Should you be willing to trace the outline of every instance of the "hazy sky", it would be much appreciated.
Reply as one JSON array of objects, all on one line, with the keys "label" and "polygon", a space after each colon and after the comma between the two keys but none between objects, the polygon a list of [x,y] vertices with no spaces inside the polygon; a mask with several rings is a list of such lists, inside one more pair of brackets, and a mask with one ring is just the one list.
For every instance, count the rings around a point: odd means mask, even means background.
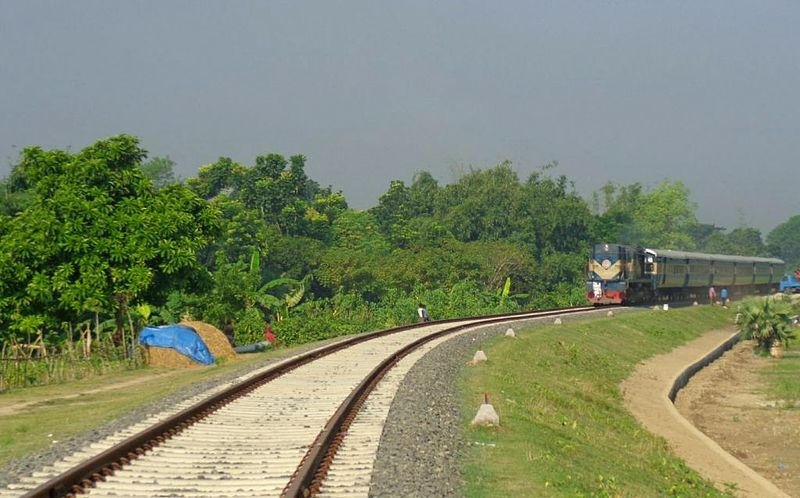
[{"label": "hazy sky", "polygon": [[552,159],[561,162],[555,173],[567,175],[585,197],[606,182],[655,184],[664,178],[683,181],[691,190],[700,220],[732,228],[743,222],[766,232],[800,211],[800,177],[797,164],[800,129],[800,2],[675,1],[509,2],[304,1],[216,2],[184,1],[0,1],[0,177],[7,175],[21,147],[33,144],[76,151],[103,137],[119,133],[137,134],[152,156],[170,155],[182,177],[193,176],[199,167],[225,155],[250,166],[259,153],[306,154],[309,176],[344,193],[353,208],[373,206],[392,178],[410,182],[415,171],[428,170],[442,183],[450,183],[468,166],[484,168],[510,158],[522,178]]}]

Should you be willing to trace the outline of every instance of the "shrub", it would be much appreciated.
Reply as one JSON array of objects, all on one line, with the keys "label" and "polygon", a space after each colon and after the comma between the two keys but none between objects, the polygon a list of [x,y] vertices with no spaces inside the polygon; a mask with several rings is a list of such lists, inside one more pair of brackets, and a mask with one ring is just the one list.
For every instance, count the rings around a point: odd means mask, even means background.
[{"label": "shrub", "polygon": [[736,322],[745,339],[757,341],[757,348],[767,351],[774,342],[779,342],[788,348],[790,339],[794,338],[793,325],[793,309],[790,303],[772,298],[753,298],[745,300],[738,306]]}]

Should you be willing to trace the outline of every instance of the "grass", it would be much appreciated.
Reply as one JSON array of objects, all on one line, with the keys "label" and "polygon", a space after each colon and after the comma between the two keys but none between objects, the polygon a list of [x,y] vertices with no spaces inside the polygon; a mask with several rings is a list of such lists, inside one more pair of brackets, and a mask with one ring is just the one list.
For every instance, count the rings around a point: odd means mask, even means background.
[{"label": "grass", "polygon": [[206,381],[278,355],[284,355],[288,349],[255,354],[243,355],[237,360],[211,366],[176,370],[148,368],[131,371],[118,372],[61,384],[13,390],[0,394],[0,466],[14,459],[40,451],[65,438],[95,427],[124,415],[134,408],[169,395],[190,384]]},{"label": "grass", "polygon": [[[547,496],[614,497],[619,496],[729,496],[726,492],[717,490],[672,453],[664,440],[646,432],[624,408],[619,386],[641,360],[667,351],[698,336],[705,331],[732,325],[732,311],[704,306],[696,308],[673,309],[667,313],[647,311],[594,320],[523,330],[516,341],[498,337],[484,347],[490,361],[478,367],[466,370],[461,381],[465,432],[464,437],[470,444],[463,458],[466,497]],[[485,390],[491,393],[491,402],[502,418],[499,428],[469,428],[468,422],[475,412]]]},{"label": "grass", "polygon": [[771,399],[782,401],[783,408],[796,409],[800,406],[800,369],[800,339],[790,340],[789,348],[785,350],[783,358],[779,360],[770,360],[771,365],[761,373],[765,384],[764,393]]}]

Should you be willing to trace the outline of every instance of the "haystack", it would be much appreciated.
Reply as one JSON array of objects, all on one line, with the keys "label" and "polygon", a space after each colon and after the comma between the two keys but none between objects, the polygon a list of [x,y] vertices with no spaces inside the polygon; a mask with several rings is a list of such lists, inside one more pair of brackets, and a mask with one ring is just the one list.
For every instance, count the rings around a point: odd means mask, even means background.
[{"label": "haystack", "polygon": [[[196,330],[199,335],[215,358],[228,358],[235,359],[237,355],[223,333],[215,327],[206,323],[197,321],[187,321],[185,320],[180,323],[189,326]],[[150,365],[154,367],[171,368],[183,368],[195,366],[200,366],[197,362],[170,348],[163,348],[151,346],[147,348],[149,366]]]},{"label": "haystack", "polygon": [[198,321],[188,321],[184,320],[179,323],[190,326],[196,330],[208,348],[215,358],[226,357],[236,357],[236,354],[223,332],[212,325]]}]

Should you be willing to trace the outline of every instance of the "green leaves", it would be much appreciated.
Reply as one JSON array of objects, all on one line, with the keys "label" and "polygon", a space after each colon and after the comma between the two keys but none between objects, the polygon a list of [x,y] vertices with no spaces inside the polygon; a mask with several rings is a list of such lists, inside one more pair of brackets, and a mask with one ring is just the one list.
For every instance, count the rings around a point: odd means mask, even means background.
[{"label": "green leaves", "polygon": [[767,236],[766,240],[770,251],[775,255],[785,260],[789,267],[800,268],[800,214],[793,216],[773,229]]},{"label": "green leaves", "polygon": [[[79,320],[88,312],[110,311],[120,303],[132,300],[147,293],[159,277],[199,268],[197,254],[208,242],[218,223],[213,209],[183,186],[172,186],[156,192],[138,166],[145,153],[134,136],[119,135],[98,142],[74,155],[63,151],[45,151],[37,147],[26,149],[20,163],[16,168],[34,188],[34,197],[31,205],[8,223],[0,234],[0,260],[14,273],[3,273],[2,299],[0,303],[0,326],[7,325],[7,312],[14,310],[23,321],[26,316],[43,316],[54,323]],[[124,299],[111,299],[120,294]]]},{"label": "green leaves", "polygon": [[743,334],[745,339],[755,340],[760,348],[768,350],[775,340],[788,347],[790,339],[794,337],[793,325],[792,321],[795,313],[790,303],[778,300],[770,297],[765,298],[752,298],[744,301],[737,308],[737,314],[736,323],[739,329]]}]

